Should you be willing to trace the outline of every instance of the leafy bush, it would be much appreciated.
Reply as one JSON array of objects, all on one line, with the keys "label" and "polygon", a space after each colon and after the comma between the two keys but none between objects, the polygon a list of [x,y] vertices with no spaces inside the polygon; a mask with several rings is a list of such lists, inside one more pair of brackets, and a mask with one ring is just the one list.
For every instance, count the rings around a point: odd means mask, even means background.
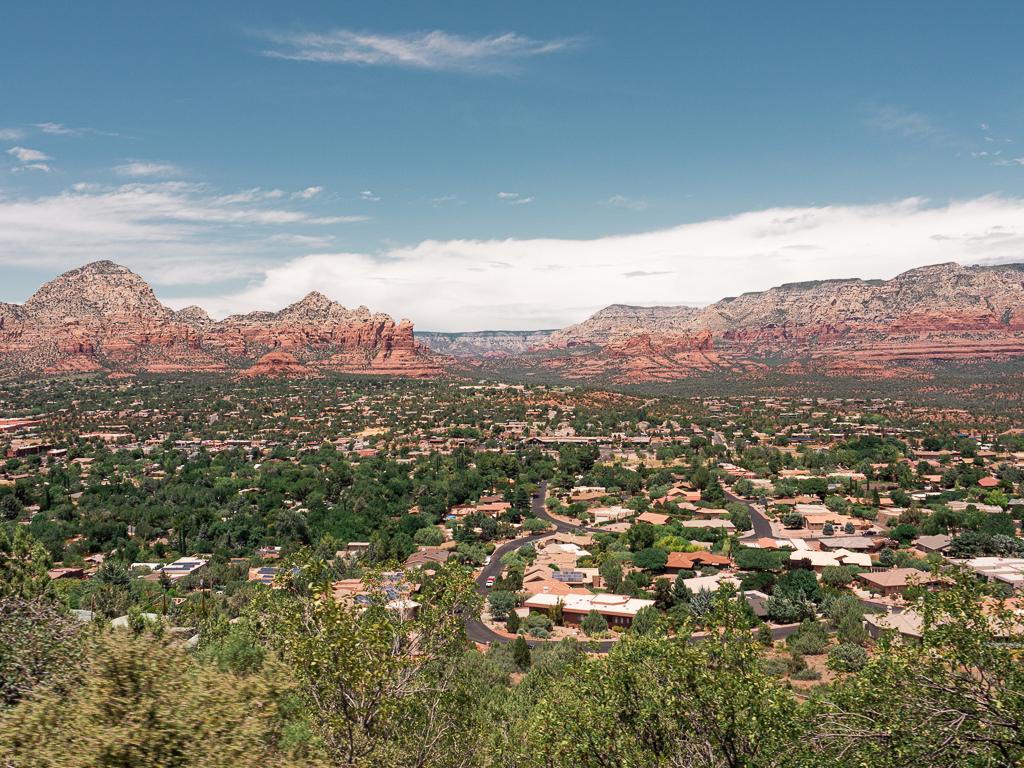
[{"label": "leafy bush", "polygon": [[541,639],[546,639],[549,634],[547,630],[542,627],[537,626],[530,628],[529,633],[533,637]]},{"label": "leafy bush", "polygon": [[807,668],[796,672],[791,675],[791,679],[799,681],[813,681],[820,680],[822,674],[815,669],[809,667]]},{"label": "leafy bush", "polygon": [[776,676],[785,675],[788,670],[788,666],[787,662],[781,659],[771,659],[764,662],[763,668],[765,673],[769,675]]},{"label": "leafy bush", "polygon": [[553,621],[548,617],[533,610],[525,619],[523,623],[528,630],[532,630],[534,628],[542,628],[547,630],[551,630],[553,626]]},{"label": "leafy bush", "polygon": [[828,658],[829,669],[842,672],[857,672],[863,669],[868,661],[867,652],[861,646],[850,643],[841,643],[829,651]]}]

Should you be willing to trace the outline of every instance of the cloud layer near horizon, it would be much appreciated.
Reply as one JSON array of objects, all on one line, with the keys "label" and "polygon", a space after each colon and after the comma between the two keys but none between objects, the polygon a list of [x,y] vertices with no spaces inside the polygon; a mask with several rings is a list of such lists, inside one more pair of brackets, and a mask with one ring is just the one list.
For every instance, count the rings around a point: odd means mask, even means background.
[{"label": "cloud layer near horizon", "polygon": [[421,330],[451,331],[554,328],[581,321],[596,310],[614,303],[642,305],[675,304],[706,305],[724,297],[795,281],[853,277],[888,279],[912,267],[951,261],[967,264],[1024,261],[1024,200],[986,197],[933,208],[917,198],[889,205],[772,209],[647,233],[582,241],[549,239],[428,241],[376,255],[347,253],[309,255],[269,269],[264,280],[237,294],[197,300],[217,315],[257,309],[279,309],[315,289],[350,307],[364,304],[375,310],[413,319]]},{"label": "cloud layer near horizon", "polygon": [[[260,309],[278,310],[314,289],[352,308],[364,304],[374,310],[412,319],[421,330],[549,329],[579,322],[607,304],[708,304],[724,297],[795,281],[845,277],[888,278],[916,266],[951,261],[967,264],[1024,261],[1024,199],[989,196],[937,206],[916,198],[884,205],[776,208],[651,232],[587,240],[535,239],[426,241],[377,253],[309,253],[327,247],[355,216],[315,217],[300,207],[312,204],[311,191],[247,190],[232,195],[217,194],[200,185],[166,182],[105,187],[78,186],[59,195],[28,199],[0,198],[0,266],[64,271],[100,259],[112,259],[136,271],[164,297],[172,285],[179,298],[164,300],[176,309],[195,302],[217,317]],[[229,279],[250,281],[247,289],[211,296],[209,284]]]}]

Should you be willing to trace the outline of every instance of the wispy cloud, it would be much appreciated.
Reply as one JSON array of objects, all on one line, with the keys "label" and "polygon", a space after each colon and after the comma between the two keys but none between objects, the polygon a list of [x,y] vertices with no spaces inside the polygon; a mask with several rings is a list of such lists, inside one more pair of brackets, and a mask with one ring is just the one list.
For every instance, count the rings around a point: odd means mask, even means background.
[{"label": "wispy cloud", "polygon": [[137,161],[115,166],[113,170],[119,175],[129,177],[164,176],[174,176],[181,175],[181,169],[176,166],[169,164],[163,164]]},{"label": "wispy cloud", "polygon": [[120,134],[101,131],[91,128],[73,128],[60,123],[47,122],[32,125],[39,129],[44,133],[55,135],[73,135],[77,136],[83,133],[89,133],[102,136],[118,136]]},{"label": "wispy cloud", "polygon": [[291,195],[291,199],[309,199],[320,193],[325,188],[322,186],[318,186],[314,187],[309,187],[303,190],[296,192]]},{"label": "wispy cloud", "polygon": [[366,221],[366,216],[314,216],[292,205],[282,205],[281,198],[259,188],[221,195],[204,185],[175,181],[153,183],[132,183],[116,186],[77,184],[61,193],[30,199],[7,199],[0,195],[0,272],[4,267],[71,268],[103,257],[152,270],[150,278],[159,284],[198,284],[219,279],[262,276],[271,256],[294,255],[294,248],[319,248],[331,242],[332,234],[323,227]]},{"label": "wispy cloud", "polygon": [[895,134],[907,138],[911,137],[931,139],[937,141],[948,141],[950,137],[948,131],[936,125],[926,116],[919,112],[913,112],[894,106],[885,106],[871,109],[867,120],[867,124],[877,129]]},{"label": "wispy cloud", "polygon": [[1024,165],[1024,157],[1013,159],[1003,159],[995,161],[991,164],[998,166],[1015,166]]},{"label": "wispy cloud", "polygon": [[622,195],[616,195],[606,200],[598,201],[603,205],[628,208],[639,211],[646,209],[648,206],[647,202],[641,199],[628,198]]},{"label": "wispy cloud", "polygon": [[536,199],[533,197],[528,197],[526,198],[517,199],[509,201],[511,205],[517,205],[526,204],[534,201]]},{"label": "wispy cloud", "polygon": [[670,274],[673,274],[668,271],[642,271],[638,270],[625,273],[623,276],[627,278],[647,277]]},{"label": "wispy cloud", "polygon": [[361,192],[362,200],[374,201],[378,201],[381,199],[380,196],[374,196],[371,190],[365,190]]},{"label": "wispy cloud", "polygon": [[438,30],[401,35],[386,35],[356,32],[341,29],[325,33],[265,33],[260,35],[277,44],[276,48],[264,51],[265,55],[279,58],[326,63],[348,63],[367,66],[398,66],[426,69],[489,72],[507,72],[514,69],[514,62],[529,57],[566,49],[575,43],[574,38],[540,41],[512,33],[476,38],[467,38]]},{"label": "wispy cloud", "polygon": [[19,140],[25,136],[25,131],[21,129],[0,129],[0,140],[7,141]]},{"label": "wispy cloud", "polygon": [[[348,306],[366,305],[397,317],[411,317],[419,328],[440,331],[549,328],[579,322],[598,309],[617,302],[632,305],[679,304],[702,305],[747,291],[763,290],[781,283],[833,278],[889,278],[912,267],[952,261],[966,264],[1016,262],[1024,248],[1024,199],[992,196],[940,205],[916,198],[883,205],[784,208],[759,211],[652,232],[591,240],[530,239],[427,241],[374,254],[345,252],[312,254],[275,266],[244,290],[207,299],[179,299],[180,306],[196,302],[217,316],[255,309],[279,309],[315,289]],[[572,275],[574,301],[566,301],[565,281],[551,279],[552,274]]]},{"label": "wispy cloud", "polygon": [[62,124],[49,122],[47,123],[35,124],[33,125],[45,133],[59,135],[67,135],[76,133],[76,130],[67,127]]},{"label": "wispy cloud", "polygon": [[38,162],[53,159],[40,151],[17,146],[7,150],[7,153],[17,158],[21,163]]},{"label": "wispy cloud", "polygon": [[502,192],[497,193],[497,197],[503,199],[511,198],[515,198],[519,197],[518,193]]},{"label": "wispy cloud", "polygon": [[51,169],[44,161],[53,159],[40,151],[17,146],[5,151],[9,154],[15,157],[22,165],[11,170],[14,172],[33,170],[41,170],[45,172],[51,171]]}]

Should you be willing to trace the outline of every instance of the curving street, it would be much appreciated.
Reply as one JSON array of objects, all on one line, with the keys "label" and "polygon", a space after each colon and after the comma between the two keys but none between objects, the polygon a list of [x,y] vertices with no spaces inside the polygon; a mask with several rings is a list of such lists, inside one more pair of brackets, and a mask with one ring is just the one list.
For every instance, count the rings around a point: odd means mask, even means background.
[{"label": "curving street", "polygon": [[[509,541],[496,548],[491,557],[491,564],[483,568],[477,579],[479,593],[486,598],[488,590],[485,586],[488,576],[498,578],[504,568],[499,559],[506,553],[555,532],[569,532],[576,528],[599,533],[601,528],[593,528],[581,525],[571,525],[558,520],[547,513],[544,503],[548,483],[544,482],[540,484],[537,496],[532,499],[532,511],[539,518],[551,523],[554,527],[554,531],[548,531]],[[495,642],[508,642],[509,638],[502,636],[485,626],[482,621],[466,621],[466,631],[467,637],[477,643],[488,644]],[[756,536],[772,537],[769,520],[747,502],[726,492],[727,497],[731,500],[746,504],[749,509]],[[776,641],[781,640],[798,630],[798,626],[771,627]],[[598,642],[600,652],[606,653],[619,641],[613,640]],[[552,641],[529,638],[530,643],[548,642]],[[762,534],[759,525],[767,528],[767,533]],[[691,638],[691,642],[698,642],[702,638]]]}]

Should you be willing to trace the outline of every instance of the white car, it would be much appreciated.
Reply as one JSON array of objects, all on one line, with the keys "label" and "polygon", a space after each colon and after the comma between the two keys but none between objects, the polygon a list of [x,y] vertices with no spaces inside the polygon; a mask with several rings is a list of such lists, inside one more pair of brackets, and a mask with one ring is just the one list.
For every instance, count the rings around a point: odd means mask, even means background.
[{"label": "white car", "polygon": [[491,563],[491,556],[486,556],[484,562],[484,566],[489,566]]}]

